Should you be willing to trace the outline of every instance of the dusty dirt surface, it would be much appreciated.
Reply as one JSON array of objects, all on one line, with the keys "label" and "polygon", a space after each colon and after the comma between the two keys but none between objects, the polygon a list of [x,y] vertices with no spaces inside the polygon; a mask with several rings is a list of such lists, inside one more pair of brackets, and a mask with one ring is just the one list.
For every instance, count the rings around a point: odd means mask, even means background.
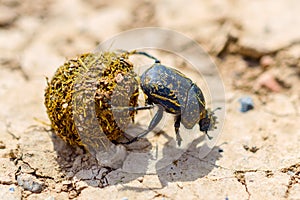
[{"label": "dusty dirt surface", "polygon": [[[181,1],[177,0],[149,1],[128,1],[112,0],[108,2],[93,0],[60,1],[56,0],[0,0],[0,138],[0,199],[58,199],[223,199],[300,199],[300,32],[300,2],[296,0],[232,1]],[[79,148],[69,146],[52,133],[44,105],[45,77],[52,77],[56,69],[67,59],[93,50],[99,43],[117,33],[133,28],[141,27],[158,26],[178,31],[195,40],[207,50],[218,67],[225,86],[226,104],[226,113],[225,122],[216,146],[205,158],[199,159],[192,147],[179,158],[163,169],[154,174],[133,174],[98,166],[96,162]],[[239,99],[246,96],[251,97],[254,103],[254,109],[244,113],[240,112]],[[185,71],[186,75],[194,72]]]}]

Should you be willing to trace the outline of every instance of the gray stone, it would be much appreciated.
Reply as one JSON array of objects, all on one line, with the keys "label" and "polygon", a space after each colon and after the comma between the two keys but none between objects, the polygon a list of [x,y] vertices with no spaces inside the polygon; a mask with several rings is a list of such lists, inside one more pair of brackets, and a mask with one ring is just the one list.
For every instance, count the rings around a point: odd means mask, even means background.
[{"label": "gray stone", "polygon": [[22,187],[26,190],[28,190],[35,193],[40,193],[42,191],[43,187],[44,184],[35,177],[32,175],[26,174],[22,174],[17,177],[17,179],[18,185]]}]

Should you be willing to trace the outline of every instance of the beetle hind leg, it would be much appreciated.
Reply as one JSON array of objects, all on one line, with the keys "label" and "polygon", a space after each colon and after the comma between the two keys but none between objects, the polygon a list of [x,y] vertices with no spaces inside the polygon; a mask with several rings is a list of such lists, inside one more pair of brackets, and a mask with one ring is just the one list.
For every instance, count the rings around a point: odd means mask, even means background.
[{"label": "beetle hind leg", "polygon": [[179,133],[180,124],[181,120],[181,115],[177,116],[176,117],[175,122],[174,124],[176,136],[176,140],[179,147],[181,145],[182,139]]}]

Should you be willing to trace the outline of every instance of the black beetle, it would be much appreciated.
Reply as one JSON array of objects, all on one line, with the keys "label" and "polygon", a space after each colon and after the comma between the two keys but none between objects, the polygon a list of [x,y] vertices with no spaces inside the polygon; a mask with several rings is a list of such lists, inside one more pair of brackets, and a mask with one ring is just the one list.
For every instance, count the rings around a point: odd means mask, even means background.
[{"label": "black beetle", "polygon": [[205,99],[200,88],[190,79],[180,72],[178,70],[162,65],[160,61],[146,52],[133,51],[128,54],[138,54],[146,56],[154,60],[156,62],[142,74],[140,78],[140,85],[146,97],[146,106],[134,108],[132,109],[136,110],[149,109],[153,107],[154,104],[158,106],[158,110],[149,125],[147,130],[140,134],[136,137],[125,143],[125,144],[129,144],[143,137],[154,129],[162,119],[164,111],[175,115],[175,122],[174,124],[178,146],[180,146],[182,139],[179,133],[180,123],[182,123],[186,129],[191,129],[198,123],[201,131],[205,133],[210,140],[212,137],[208,135],[207,131],[215,129],[216,118],[213,111],[206,109]]}]

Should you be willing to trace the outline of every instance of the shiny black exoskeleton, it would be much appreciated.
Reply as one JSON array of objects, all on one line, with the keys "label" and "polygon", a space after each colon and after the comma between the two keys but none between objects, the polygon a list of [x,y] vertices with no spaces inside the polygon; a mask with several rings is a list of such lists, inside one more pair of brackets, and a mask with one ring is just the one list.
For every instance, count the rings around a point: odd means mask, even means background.
[{"label": "shiny black exoskeleton", "polygon": [[[201,131],[205,133],[210,140],[211,138],[206,132],[215,128],[216,118],[213,114],[214,114],[210,109],[206,109],[205,99],[200,88],[187,77],[179,71],[161,64],[159,60],[152,56],[144,52],[135,52],[132,54],[139,54],[144,55],[155,60],[155,63],[142,74],[140,81],[140,85],[147,98],[146,101],[146,109],[148,109],[150,105],[154,104],[158,106],[158,110],[149,125],[147,130],[139,135],[128,143],[130,143],[144,136],[154,129],[162,119],[163,113],[165,111],[175,115],[175,121],[174,125],[178,144],[180,146],[182,140],[179,134],[180,123],[182,123],[186,129],[191,129],[198,123]],[[142,109],[140,108],[136,110]]]}]

